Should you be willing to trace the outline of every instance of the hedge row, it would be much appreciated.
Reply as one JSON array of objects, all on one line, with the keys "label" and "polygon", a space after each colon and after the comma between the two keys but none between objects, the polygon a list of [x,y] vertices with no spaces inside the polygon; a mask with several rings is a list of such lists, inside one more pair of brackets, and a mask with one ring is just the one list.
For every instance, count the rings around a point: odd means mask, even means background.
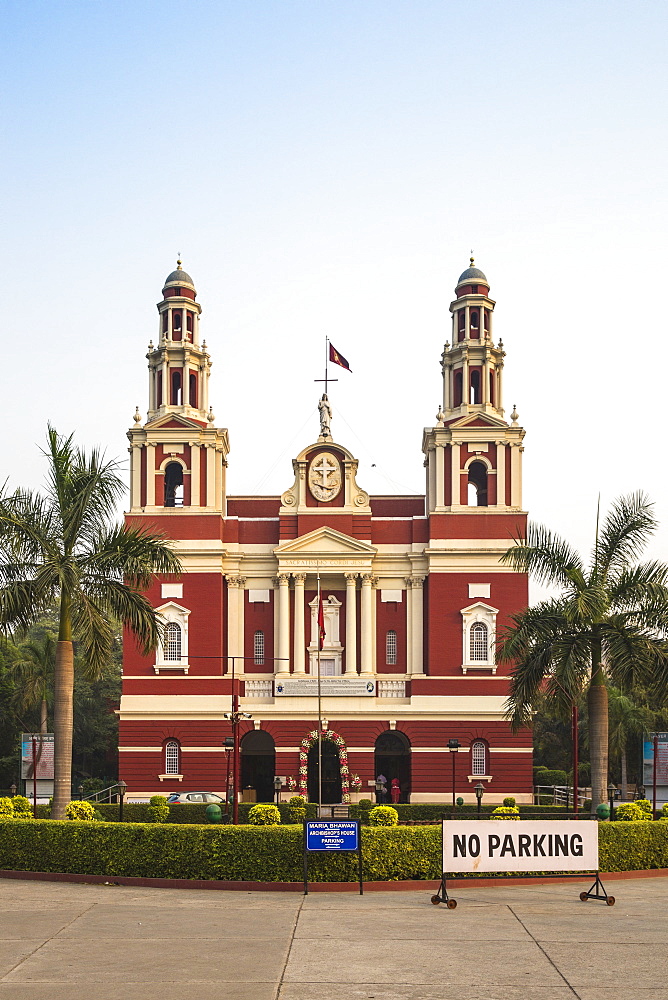
[{"label": "hedge row", "polygon": [[[440,804],[399,804],[395,807],[399,814],[399,821],[420,820],[440,821],[444,816],[449,817],[452,813],[452,804],[442,803]],[[167,822],[171,824],[201,824],[206,822],[206,804],[171,805]],[[125,803],[124,808],[124,821],[134,823],[145,823],[149,821],[148,803]],[[566,815],[564,807],[521,805],[520,810],[522,816],[526,818],[543,816],[547,813],[556,814],[562,812]],[[118,820],[119,812],[118,804],[93,804],[106,821],[114,822]],[[456,806],[455,816],[462,818],[475,818],[477,811],[477,805]],[[350,817],[366,820],[369,812],[356,805],[350,805]],[[242,824],[247,821],[252,804],[240,803],[238,808],[239,812],[239,820]],[[291,821],[289,807],[287,803],[280,803],[281,822],[288,825]],[[315,819],[317,814],[317,803],[307,803],[307,819]],[[38,818],[45,819],[49,817],[49,808],[45,805],[38,805]],[[482,805],[482,815],[487,815],[495,809],[496,805]]]},{"label": "hedge row", "polygon": [[[302,877],[302,829],[298,826],[266,827],[90,823],[29,820],[20,822],[0,820],[0,869],[141,877],[244,881],[299,881]],[[441,832],[437,827],[364,828],[362,838],[364,880],[392,881],[410,879],[432,879],[440,877]],[[668,867],[668,823],[624,822],[599,824],[600,859],[602,872]],[[354,881],[356,877],[356,856],[348,853],[339,855],[313,854],[309,860],[312,881]]]}]

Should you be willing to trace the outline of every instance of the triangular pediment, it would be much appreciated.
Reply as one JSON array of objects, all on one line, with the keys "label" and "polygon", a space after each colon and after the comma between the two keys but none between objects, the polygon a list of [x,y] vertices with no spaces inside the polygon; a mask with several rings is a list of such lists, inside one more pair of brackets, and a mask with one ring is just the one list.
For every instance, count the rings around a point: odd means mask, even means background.
[{"label": "triangular pediment", "polygon": [[178,429],[185,428],[199,430],[206,425],[204,423],[180,414],[170,413],[150,422],[145,425],[153,430],[158,429]]},{"label": "triangular pediment", "polygon": [[469,414],[451,422],[447,425],[451,428],[462,428],[466,427],[477,428],[493,427],[494,428],[507,428],[507,424],[502,418],[498,418],[490,414],[479,413],[474,415]]},{"label": "triangular pediment", "polygon": [[376,554],[376,548],[368,543],[356,539],[328,526],[323,526],[306,534],[282,543],[274,550],[277,555],[307,555],[311,554],[344,555],[372,556]]}]

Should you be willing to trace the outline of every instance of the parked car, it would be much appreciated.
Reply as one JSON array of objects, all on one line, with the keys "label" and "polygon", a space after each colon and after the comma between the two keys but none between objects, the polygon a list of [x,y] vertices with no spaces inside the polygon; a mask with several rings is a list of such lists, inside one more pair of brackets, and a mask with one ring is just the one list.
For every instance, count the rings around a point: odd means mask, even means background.
[{"label": "parked car", "polygon": [[195,792],[172,793],[167,798],[168,804],[182,804],[195,803],[199,804],[206,803],[206,804],[213,803],[223,806],[225,801],[223,797],[215,793],[209,792],[197,791]]}]

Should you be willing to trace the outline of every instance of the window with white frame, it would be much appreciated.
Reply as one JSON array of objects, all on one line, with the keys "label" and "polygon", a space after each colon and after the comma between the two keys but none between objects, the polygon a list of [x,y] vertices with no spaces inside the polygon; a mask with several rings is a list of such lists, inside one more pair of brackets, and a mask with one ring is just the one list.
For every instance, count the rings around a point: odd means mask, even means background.
[{"label": "window with white frame", "polygon": [[254,644],[253,648],[254,662],[255,665],[264,665],[265,659],[265,641],[264,632],[258,629],[254,634]]},{"label": "window with white frame", "polygon": [[461,610],[463,630],[462,671],[482,669],[496,673],[496,667],[494,647],[495,642],[497,609],[483,602],[479,601]]},{"label": "window with white frame", "polygon": [[471,749],[472,763],[472,776],[485,776],[487,772],[486,767],[487,750],[486,745],[481,739],[473,742]]},{"label": "window with white frame", "polygon": [[395,630],[389,630],[386,635],[386,665],[396,665],[397,661],[397,634]]},{"label": "window with white frame", "polygon": [[163,630],[156,653],[155,671],[174,669],[182,669],[188,672],[188,618],[191,611],[171,601],[156,609],[163,626]]},{"label": "window with white frame", "polygon": [[177,775],[181,772],[179,770],[180,758],[180,747],[178,741],[174,740],[170,740],[165,745],[165,775]]},{"label": "window with white frame", "polygon": [[170,622],[165,626],[163,642],[164,652],[164,660],[170,662],[181,661],[182,653],[182,633],[181,626],[174,622]]},{"label": "window with white frame", "polygon": [[488,662],[488,627],[486,623],[482,622],[476,622],[471,625],[469,633],[469,654],[471,662]]}]

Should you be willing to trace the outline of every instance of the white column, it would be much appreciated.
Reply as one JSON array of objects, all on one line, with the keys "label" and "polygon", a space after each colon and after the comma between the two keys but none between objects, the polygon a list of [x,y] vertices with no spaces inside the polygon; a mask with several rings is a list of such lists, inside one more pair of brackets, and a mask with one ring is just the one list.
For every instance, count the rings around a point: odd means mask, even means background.
[{"label": "white column", "polygon": [[511,443],[511,506],[521,508],[522,502],[521,454],[522,449],[519,443]]},{"label": "white column", "polygon": [[216,448],[214,451],[215,473],[215,506],[216,510],[222,510],[223,480],[222,452]]},{"label": "white column", "polygon": [[468,357],[465,355],[462,365],[462,403],[468,405],[470,401],[470,378]]},{"label": "white column", "polygon": [[[237,610],[237,656],[244,656],[245,652],[245,630],[245,589],[246,579],[239,576],[238,581]],[[245,661],[241,660],[237,663],[237,671],[240,675],[245,669]]]},{"label": "white column", "polygon": [[206,506],[213,509],[215,505],[216,482],[215,475],[215,446],[211,445],[206,445]]},{"label": "white column", "polygon": [[[231,673],[233,664],[230,658],[240,655],[238,647],[239,637],[239,594],[242,593],[239,588],[239,577],[227,576],[227,653],[226,672]],[[236,675],[240,674],[241,660],[234,667]]]},{"label": "white column", "polygon": [[412,616],[411,639],[411,660],[410,673],[414,675],[424,675],[423,651],[423,577],[413,577],[411,594]]},{"label": "white column", "polygon": [[201,482],[200,469],[200,447],[198,442],[190,442],[191,454],[191,506],[196,507],[200,507],[200,486]]},{"label": "white column", "polygon": [[132,445],[131,450],[131,504],[132,508],[138,508],[141,504],[141,445]]},{"label": "white column", "polygon": [[496,457],[497,473],[496,477],[497,483],[497,507],[505,507],[506,468],[506,447],[505,443],[500,441],[496,443]]},{"label": "white column", "polygon": [[276,665],[276,673],[289,674],[290,639],[290,602],[289,575],[284,573],[278,576],[279,587],[278,634],[278,661]]},{"label": "white column", "polygon": [[148,507],[155,506],[155,451],[156,445],[150,442],[147,444],[146,469],[146,475],[147,479],[146,486],[146,503]]},{"label": "white column", "polygon": [[443,369],[444,387],[443,400],[444,398],[444,409],[446,412],[452,408],[451,382],[452,368],[450,364],[445,364]]},{"label": "white column", "polygon": [[461,502],[460,497],[460,445],[453,443],[451,447],[451,494],[452,492],[451,502],[452,506],[459,506]]},{"label": "white column", "polygon": [[406,672],[410,675],[413,671],[413,654],[412,639],[413,619],[412,586],[412,578],[404,577],[405,589],[406,611]]},{"label": "white column", "polygon": [[294,640],[293,669],[295,674],[305,675],[305,616],[304,591],[305,573],[293,573],[294,585]]},{"label": "white column", "polygon": [[436,479],[435,486],[435,500],[437,509],[444,507],[444,488],[445,484],[444,479],[444,448],[441,444],[436,444],[435,451],[435,475]]},{"label": "white column", "polygon": [[346,573],[346,636],[345,659],[345,674],[357,674],[357,642],[356,619],[356,573]]},{"label": "white column", "polygon": [[370,675],[374,673],[372,660],[373,650],[373,637],[372,632],[373,626],[372,601],[374,594],[372,587],[372,576],[365,573],[362,577],[361,596],[361,651],[360,674],[365,675]]},{"label": "white column", "polygon": [[[481,399],[483,404],[489,403],[489,356],[487,348],[485,348],[485,354],[483,363],[482,378],[483,382]],[[484,332],[481,328],[481,337],[484,337]]]}]

